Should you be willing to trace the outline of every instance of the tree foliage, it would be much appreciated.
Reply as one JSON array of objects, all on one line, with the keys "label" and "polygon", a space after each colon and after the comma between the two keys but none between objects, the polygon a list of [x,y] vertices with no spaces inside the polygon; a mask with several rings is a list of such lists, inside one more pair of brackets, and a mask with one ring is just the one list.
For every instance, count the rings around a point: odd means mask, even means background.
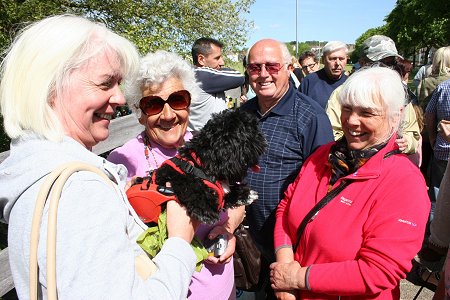
[{"label": "tree foliage", "polygon": [[371,28],[366,31],[360,36],[359,36],[355,42],[355,48],[350,57],[350,60],[355,63],[361,57],[362,47],[363,42],[370,37],[374,35],[386,35],[386,30],[385,26],[380,26],[382,27]]},{"label": "tree foliage", "polygon": [[369,29],[358,38],[355,43],[355,50],[352,54],[351,58],[354,62],[360,54],[362,43],[369,37],[376,34],[382,34],[390,37],[395,41],[396,46],[400,53],[407,57],[415,53],[420,49],[425,49],[425,53],[424,57],[428,57],[428,53],[430,49],[450,45],[450,1],[430,0],[397,0],[395,7],[385,18],[386,24],[380,27]]},{"label": "tree foliage", "polygon": [[0,47],[4,48],[10,44],[12,38],[24,23],[31,22],[53,14],[70,13],[86,16],[94,20],[104,22],[109,28],[133,41],[142,54],[160,49],[176,52],[188,58],[192,43],[198,38],[204,36],[213,37],[225,43],[225,50],[236,51],[242,49],[247,39],[248,29],[252,27],[251,22],[246,21],[245,17],[255,0],[198,0],[194,1],[188,0],[55,0],[51,1],[43,0],[2,0],[0,6]]},{"label": "tree foliage", "polygon": [[386,18],[386,34],[392,38],[396,43],[398,49],[406,56],[414,53],[416,49],[423,48],[429,49],[432,47],[436,48],[449,45],[450,43],[450,1],[424,0],[397,0],[396,6]]}]

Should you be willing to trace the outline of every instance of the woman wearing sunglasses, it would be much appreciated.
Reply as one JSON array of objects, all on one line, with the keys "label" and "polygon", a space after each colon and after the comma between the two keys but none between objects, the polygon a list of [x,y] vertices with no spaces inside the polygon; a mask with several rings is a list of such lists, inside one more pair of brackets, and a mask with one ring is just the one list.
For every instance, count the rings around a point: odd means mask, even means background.
[{"label": "woman wearing sunglasses", "polygon": [[[137,111],[139,122],[146,127],[144,131],[134,138],[110,153],[108,160],[115,163],[125,165],[128,170],[128,180],[136,176],[146,176],[153,170],[158,168],[165,160],[174,157],[177,153],[177,148],[192,137],[191,131],[187,131],[189,108],[192,99],[197,99],[199,92],[199,88],[196,82],[193,68],[184,60],[176,54],[163,51],[148,54],[141,60],[139,74],[130,90],[132,91],[130,97],[138,100],[132,105]],[[234,299],[234,272],[231,260],[234,249],[234,242],[229,242],[227,251],[221,258],[209,257],[200,272],[194,272],[188,295],[188,299]],[[212,226],[200,225],[195,235],[203,241],[208,237],[212,238],[219,234],[224,234],[233,239],[232,231],[224,228],[232,228],[226,222],[228,218],[227,212],[222,212],[220,221]]]},{"label": "woman wearing sunglasses", "polygon": [[123,164],[128,168],[128,180],[135,176],[146,176],[153,170],[158,168],[163,161],[176,155],[177,148],[192,137],[191,132],[187,131],[189,108],[192,97],[197,97],[198,89],[192,68],[189,64],[176,54],[163,51],[148,54],[142,58],[138,77],[130,89],[129,100],[135,99],[131,106],[135,109],[140,123],[145,127],[143,132],[120,147],[111,152],[107,159],[112,162]]}]

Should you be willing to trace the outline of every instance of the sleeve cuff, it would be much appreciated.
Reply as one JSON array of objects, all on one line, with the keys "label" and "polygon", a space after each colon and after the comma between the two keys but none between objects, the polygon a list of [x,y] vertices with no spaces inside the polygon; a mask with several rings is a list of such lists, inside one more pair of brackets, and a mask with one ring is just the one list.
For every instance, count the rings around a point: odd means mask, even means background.
[{"label": "sleeve cuff", "polygon": [[309,282],[309,277],[310,271],[312,267],[312,265],[310,265],[309,267],[308,265],[305,275],[305,286],[308,291],[310,291],[311,290]]},{"label": "sleeve cuff", "polygon": [[280,249],[287,248],[292,249],[292,245],[288,245],[284,244],[286,245],[282,245],[276,248],[274,252],[276,255],[277,251],[279,251]]}]

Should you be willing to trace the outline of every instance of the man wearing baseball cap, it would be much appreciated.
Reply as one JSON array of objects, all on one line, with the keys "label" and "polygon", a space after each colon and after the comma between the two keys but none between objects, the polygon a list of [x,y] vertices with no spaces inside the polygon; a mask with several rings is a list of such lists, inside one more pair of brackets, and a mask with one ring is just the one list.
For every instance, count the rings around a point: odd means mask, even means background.
[{"label": "man wearing baseball cap", "polygon": [[[387,67],[395,67],[397,63],[397,58],[404,58],[398,52],[394,42],[391,38],[383,35],[374,35],[363,42],[362,47],[362,52],[360,61],[361,67],[368,66],[372,64],[379,63]],[[410,100],[405,99],[404,117],[398,137],[396,141],[401,151],[406,154],[411,155],[410,158],[415,164],[420,165],[420,154],[417,154],[421,146],[419,142],[420,138],[420,131],[415,111]],[[330,97],[326,111],[332,125],[335,141],[343,136],[340,119],[341,109],[338,99],[340,88],[337,88]],[[403,99],[399,99],[401,102]]]},{"label": "man wearing baseball cap", "polygon": [[375,62],[380,62],[388,66],[396,65],[396,58],[404,58],[399,55],[396,47],[394,41],[390,38],[386,36],[382,35],[374,35],[363,42],[362,48],[363,54],[363,58],[366,58],[366,63]]}]

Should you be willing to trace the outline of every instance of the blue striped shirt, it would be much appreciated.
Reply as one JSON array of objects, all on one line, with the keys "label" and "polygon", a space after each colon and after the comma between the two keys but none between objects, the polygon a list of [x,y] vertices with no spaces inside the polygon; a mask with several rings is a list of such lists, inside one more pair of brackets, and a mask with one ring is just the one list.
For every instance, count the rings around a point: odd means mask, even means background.
[{"label": "blue striped shirt", "polygon": [[[434,114],[436,118],[437,125],[441,120],[450,120],[450,80],[446,80],[438,85],[433,93],[430,101],[426,108],[426,113]],[[441,134],[437,134],[435,145],[433,150],[434,154],[437,159],[446,161],[449,159],[450,151],[450,143],[443,138]]]},{"label": "blue striped shirt", "polygon": [[291,85],[288,91],[271,111],[264,116],[260,113],[256,97],[245,103],[241,108],[256,115],[259,119],[260,128],[266,138],[268,145],[266,152],[261,157],[259,163],[261,170],[257,173],[250,171],[247,177],[247,181],[252,189],[258,192],[259,198],[247,208],[247,217],[252,235],[257,242],[267,255],[273,255],[273,233],[275,218],[275,210],[284,193],[285,189],[296,177],[305,159],[319,146],[334,141],[330,122],[324,110],[316,101],[294,89]]}]

